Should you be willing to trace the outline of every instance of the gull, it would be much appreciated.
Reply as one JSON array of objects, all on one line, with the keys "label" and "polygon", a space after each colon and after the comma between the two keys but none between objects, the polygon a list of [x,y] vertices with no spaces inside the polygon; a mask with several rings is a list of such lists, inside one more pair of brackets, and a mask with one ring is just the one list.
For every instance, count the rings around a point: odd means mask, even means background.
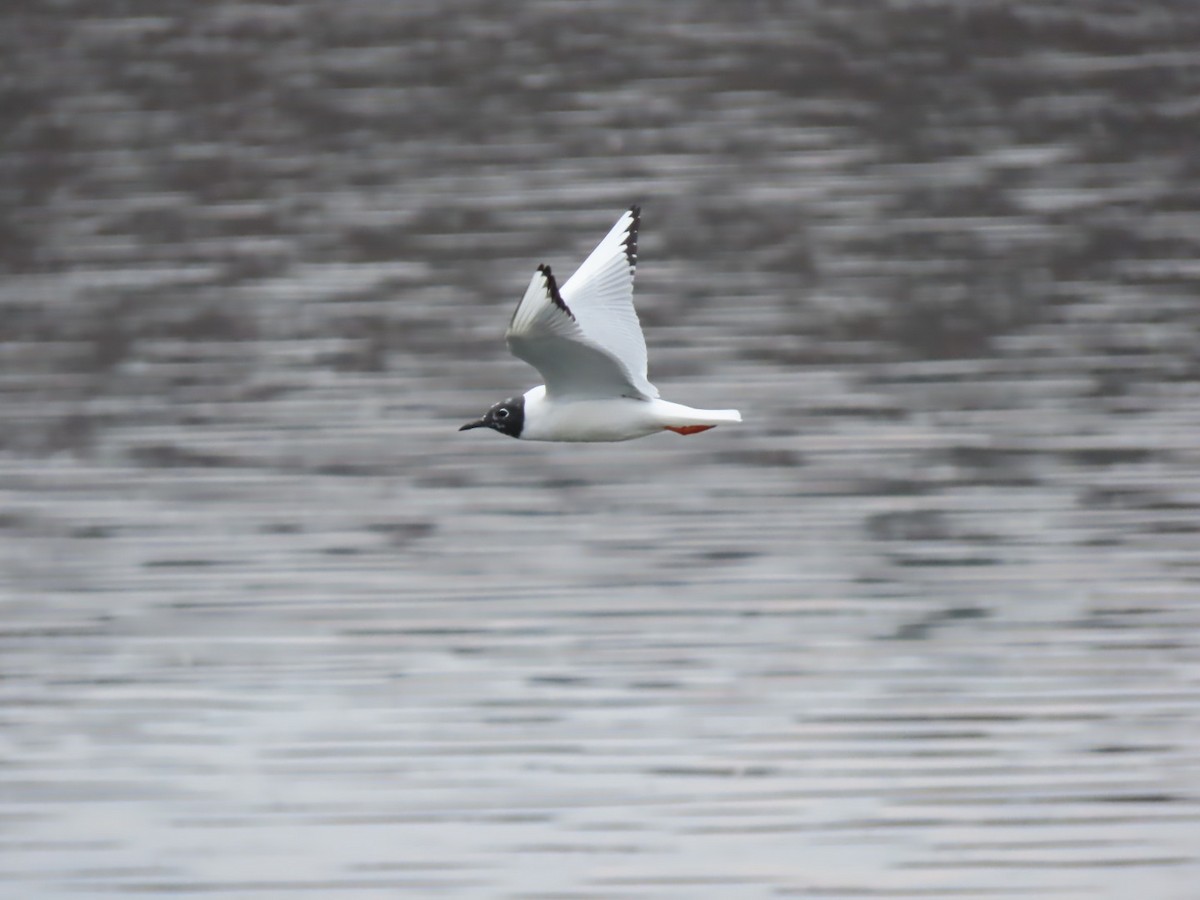
[{"label": "gull", "polygon": [[660,399],[658,389],[647,380],[647,348],[632,299],[641,208],[631,206],[560,290],[549,265],[539,265],[507,328],[506,341],[511,353],[536,368],[546,383],[494,404],[483,416],[462,426],[459,431],[485,427],[521,440],[588,442],[625,441],[667,431],[689,436],[723,424],[741,422],[739,411],[698,409]]}]

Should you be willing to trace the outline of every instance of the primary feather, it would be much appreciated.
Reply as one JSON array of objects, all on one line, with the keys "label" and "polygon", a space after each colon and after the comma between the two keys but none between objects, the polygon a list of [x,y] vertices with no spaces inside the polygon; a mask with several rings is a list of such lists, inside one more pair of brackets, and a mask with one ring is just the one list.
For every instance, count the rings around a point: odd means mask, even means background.
[{"label": "primary feather", "polygon": [[511,319],[505,338],[512,353],[535,367],[543,376],[549,397],[589,397],[622,396],[644,399],[658,398],[658,391],[647,379],[647,349],[632,299],[640,210],[636,205],[628,210],[560,290],[549,266],[539,266]]}]

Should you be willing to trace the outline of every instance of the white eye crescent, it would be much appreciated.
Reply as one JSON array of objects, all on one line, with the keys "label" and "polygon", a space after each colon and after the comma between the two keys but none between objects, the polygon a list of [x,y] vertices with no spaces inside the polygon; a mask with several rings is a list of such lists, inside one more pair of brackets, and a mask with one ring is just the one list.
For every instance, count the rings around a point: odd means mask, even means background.
[{"label": "white eye crescent", "polygon": [[509,410],[506,408],[500,408],[496,413],[496,418],[500,419],[504,419],[508,418],[509,414]]}]

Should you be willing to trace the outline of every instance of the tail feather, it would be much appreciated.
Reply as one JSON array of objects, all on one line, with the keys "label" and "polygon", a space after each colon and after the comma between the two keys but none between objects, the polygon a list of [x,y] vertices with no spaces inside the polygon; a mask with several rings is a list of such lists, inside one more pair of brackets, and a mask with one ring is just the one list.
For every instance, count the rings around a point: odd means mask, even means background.
[{"label": "tail feather", "polygon": [[655,402],[659,403],[658,416],[664,427],[675,428],[699,425],[708,426],[737,423],[743,421],[740,412],[734,409],[715,410],[699,409],[659,400]]},{"label": "tail feather", "polygon": [[727,409],[723,410],[696,410],[696,412],[702,415],[706,424],[719,424],[740,423],[742,419],[740,411],[733,409]]}]

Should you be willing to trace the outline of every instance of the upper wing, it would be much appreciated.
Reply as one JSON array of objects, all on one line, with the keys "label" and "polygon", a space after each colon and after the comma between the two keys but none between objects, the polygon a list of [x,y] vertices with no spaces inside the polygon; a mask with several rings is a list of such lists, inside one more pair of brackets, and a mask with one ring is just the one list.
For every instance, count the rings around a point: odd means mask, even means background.
[{"label": "upper wing", "polygon": [[562,296],[586,335],[617,358],[633,376],[639,389],[649,397],[658,397],[658,391],[647,381],[647,348],[633,302],[633,285],[637,256],[637,243],[641,209],[635,205],[625,212],[598,246],[562,287]]},{"label": "upper wing", "polygon": [[584,333],[573,313],[563,301],[550,268],[544,265],[539,267],[513,316],[506,334],[507,343],[512,353],[535,367],[542,375],[549,395],[559,397],[587,397],[600,398],[626,396],[650,399],[657,396],[656,388],[630,372],[623,362]]},{"label": "upper wing", "polygon": [[560,291],[548,266],[540,266],[512,318],[506,336],[511,351],[540,370],[551,396],[630,396],[653,399],[659,391],[647,380],[647,356],[645,342],[632,301],[639,209],[635,206],[626,212]]}]

